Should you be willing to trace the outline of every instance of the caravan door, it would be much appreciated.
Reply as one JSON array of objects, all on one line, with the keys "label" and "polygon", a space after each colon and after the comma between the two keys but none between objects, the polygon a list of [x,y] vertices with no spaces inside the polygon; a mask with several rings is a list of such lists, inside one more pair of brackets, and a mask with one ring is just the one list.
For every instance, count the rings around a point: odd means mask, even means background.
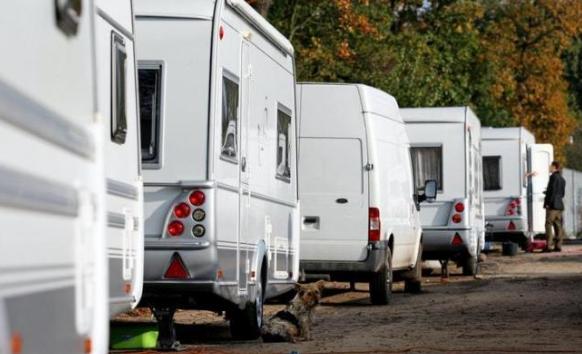
[{"label": "caravan door", "polygon": [[239,294],[245,294],[247,290],[248,274],[250,266],[250,260],[251,252],[248,248],[246,240],[249,236],[249,213],[251,205],[250,176],[250,165],[248,159],[248,128],[250,115],[251,81],[252,69],[250,61],[250,46],[249,42],[243,39],[241,50],[241,75],[242,79],[241,102],[240,136],[240,182],[239,205],[240,211],[238,240],[237,244],[238,254],[238,272]]},{"label": "caravan door", "polygon": [[545,193],[549,179],[549,167],[553,159],[553,147],[549,144],[533,144],[528,147],[528,160],[529,170],[532,174],[529,178],[528,197],[529,207],[528,207],[530,231],[536,234],[545,233],[545,214],[544,203]]}]

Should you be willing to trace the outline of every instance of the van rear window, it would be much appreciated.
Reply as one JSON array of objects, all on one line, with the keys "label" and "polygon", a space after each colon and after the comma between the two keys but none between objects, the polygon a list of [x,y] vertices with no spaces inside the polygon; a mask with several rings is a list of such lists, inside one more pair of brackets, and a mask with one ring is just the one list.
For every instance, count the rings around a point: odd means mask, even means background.
[{"label": "van rear window", "polygon": [[285,181],[289,182],[291,177],[290,166],[290,152],[291,148],[290,139],[291,115],[279,108],[278,110],[277,123],[277,149],[276,154],[277,158],[276,177]]},{"label": "van rear window", "polygon": [[411,156],[413,171],[415,186],[416,190],[423,188],[427,180],[436,180],[439,192],[443,190],[442,175],[443,166],[442,151],[442,146],[437,146],[433,147],[411,147]]},{"label": "van rear window", "polygon": [[484,156],[483,161],[484,190],[487,191],[502,190],[501,181],[501,156]]},{"label": "van rear window", "polygon": [[238,83],[225,76],[223,77],[222,96],[222,133],[221,156],[236,163],[238,156],[238,131],[237,133],[238,123],[239,97],[239,87]]},{"label": "van rear window", "polygon": [[162,68],[161,64],[140,64],[138,71],[139,83],[140,115],[141,143],[142,161],[148,163],[159,163],[160,116],[161,112],[161,102]]}]

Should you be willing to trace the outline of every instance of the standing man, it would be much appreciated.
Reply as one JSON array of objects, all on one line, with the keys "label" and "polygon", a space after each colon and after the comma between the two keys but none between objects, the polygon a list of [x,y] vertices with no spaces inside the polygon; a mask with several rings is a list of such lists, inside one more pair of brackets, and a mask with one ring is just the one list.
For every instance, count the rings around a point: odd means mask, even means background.
[{"label": "standing man", "polygon": [[546,233],[546,239],[547,243],[544,252],[551,252],[553,247],[553,251],[560,252],[561,250],[563,235],[563,221],[562,216],[564,208],[563,199],[565,192],[565,179],[561,176],[560,163],[557,161],[553,161],[550,166],[550,170],[551,174],[545,194],[544,207],[546,210],[546,221],[545,225]]}]

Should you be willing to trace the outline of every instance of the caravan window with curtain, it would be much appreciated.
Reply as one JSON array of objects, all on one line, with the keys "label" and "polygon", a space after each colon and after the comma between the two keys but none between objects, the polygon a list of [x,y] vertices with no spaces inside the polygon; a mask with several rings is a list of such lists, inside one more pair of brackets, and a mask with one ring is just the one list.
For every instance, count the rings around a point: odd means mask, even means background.
[{"label": "caravan window with curtain", "polygon": [[417,189],[423,188],[427,180],[436,180],[439,192],[443,190],[442,180],[442,167],[443,163],[442,156],[442,146],[436,146],[434,147],[411,147],[411,155],[415,187]]},{"label": "caravan window with curtain", "polygon": [[483,156],[483,166],[484,186],[484,190],[487,191],[502,190],[501,181],[501,156]]}]

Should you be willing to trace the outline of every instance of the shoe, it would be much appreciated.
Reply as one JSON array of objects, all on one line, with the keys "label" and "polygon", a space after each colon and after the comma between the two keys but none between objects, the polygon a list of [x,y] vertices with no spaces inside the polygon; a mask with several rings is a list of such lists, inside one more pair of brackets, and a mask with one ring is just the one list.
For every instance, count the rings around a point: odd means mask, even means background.
[{"label": "shoe", "polygon": [[562,249],[558,247],[554,248],[553,252],[562,252]]},{"label": "shoe", "polygon": [[543,249],[542,253],[548,253],[552,252],[552,250],[548,248],[544,248],[546,249]]}]

